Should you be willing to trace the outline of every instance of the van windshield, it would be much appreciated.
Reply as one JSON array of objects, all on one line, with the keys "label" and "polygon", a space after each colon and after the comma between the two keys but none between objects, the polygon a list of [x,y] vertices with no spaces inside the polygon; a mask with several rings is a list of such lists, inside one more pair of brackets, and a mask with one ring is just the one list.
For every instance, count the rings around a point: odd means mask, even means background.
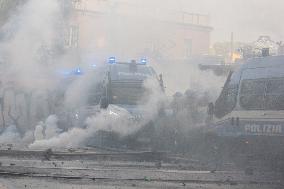
[{"label": "van windshield", "polygon": [[136,105],[142,103],[143,97],[144,99],[147,95],[147,91],[143,84],[143,81],[139,82],[112,82],[111,89],[110,87],[111,93],[111,104],[119,104],[132,105]]}]

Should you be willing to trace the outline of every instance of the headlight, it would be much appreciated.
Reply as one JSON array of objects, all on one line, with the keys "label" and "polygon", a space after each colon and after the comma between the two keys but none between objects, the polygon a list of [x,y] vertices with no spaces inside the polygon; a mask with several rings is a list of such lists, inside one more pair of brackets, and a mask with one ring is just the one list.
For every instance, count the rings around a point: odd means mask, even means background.
[{"label": "headlight", "polygon": [[77,119],[79,119],[79,114],[77,112],[75,115],[75,119],[79,120]]}]

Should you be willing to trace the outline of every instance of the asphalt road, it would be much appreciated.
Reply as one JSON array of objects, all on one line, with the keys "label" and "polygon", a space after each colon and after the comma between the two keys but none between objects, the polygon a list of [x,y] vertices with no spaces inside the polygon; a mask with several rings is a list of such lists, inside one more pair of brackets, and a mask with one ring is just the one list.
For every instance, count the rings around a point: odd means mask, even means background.
[{"label": "asphalt road", "polygon": [[[41,189],[39,188],[54,189],[58,188],[63,189],[71,188],[76,189],[103,188],[101,189],[124,188],[165,188],[218,189],[271,189],[279,189],[284,188],[284,183],[280,174],[266,171],[260,172],[255,172],[251,175],[246,175],[244,171],[240,169],[220,170],[216,171],[208,170],[204,166],[202,169],[198,166],[194,167],[194,163],[187,167],[188,163],[184,162],[180,164],[168,162],[164,163],[157,167],[157,161],[138,161],[132,160],[121,161],[119,158],[112,161],[108,159],[86,159],[64,160],[58,159],[44,160],[37,158],[30,158],[33,156],[24,156],[6,157],[3,153],[0,157],[0,189],[16,189],[20,188]],[[76,155],[71,157],[81,157]]]}]

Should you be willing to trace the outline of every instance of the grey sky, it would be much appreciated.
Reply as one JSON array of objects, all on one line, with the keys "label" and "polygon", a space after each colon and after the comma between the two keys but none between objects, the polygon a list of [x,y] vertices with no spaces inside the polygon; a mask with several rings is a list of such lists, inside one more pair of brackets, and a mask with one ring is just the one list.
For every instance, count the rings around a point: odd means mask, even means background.
[{"label": "grey sky", "polygon": [[251,41],[256,39],[260,35],[269,35],[276,41],[280,40],[284,40],[284,26],[282,23],[282,19],[284,15],[284,0],[179,0],[181,3],[184,10],[192,12],[198,12],[208,14],[211,16],[211,24],[214,28],[214,31],[212,33],[212,41],[216,41],[229,40],[231,31],[235,33],[235,39],[239,41]]},{"label": "grey sky", "polygon": [[243,42],[256,40],[259,35],[269,35],[276,41],[284,40],[284,26],[281,21],[284,16],[284,0],[113,0],[116,1],[122,1],[146,6],[149,8],[171,9],[192,12],[194,13],[209,14],[211,19],[211,26],[215,28],[212,34],[212,42],[219,41],[225,41],[230,40],[230,33],[234,32],[236,41],[243,41]]}]

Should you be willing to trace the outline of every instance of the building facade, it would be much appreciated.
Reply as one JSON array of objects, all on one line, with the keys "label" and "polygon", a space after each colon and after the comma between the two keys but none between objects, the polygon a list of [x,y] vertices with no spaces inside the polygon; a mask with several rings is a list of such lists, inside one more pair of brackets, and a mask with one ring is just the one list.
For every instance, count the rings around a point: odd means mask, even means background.
[{"label": "building facade", "polygon": [[114,55],[124,59],[142,56],[146,56],[156,60],[165,59],[186,59],[196,55],[204,55],[209,53],[211,27],[209,25],[209,16],[189,13],[171,10],[163,10],[155,8],[144,7],[130,1],[118,1],[116,2],[108,0],[78,0],[73,2],[74,11],[70,21],[70,26],[67,32],[66,43],[67,47],[72,48],[78,48],[84,52],[104,57]]}]

